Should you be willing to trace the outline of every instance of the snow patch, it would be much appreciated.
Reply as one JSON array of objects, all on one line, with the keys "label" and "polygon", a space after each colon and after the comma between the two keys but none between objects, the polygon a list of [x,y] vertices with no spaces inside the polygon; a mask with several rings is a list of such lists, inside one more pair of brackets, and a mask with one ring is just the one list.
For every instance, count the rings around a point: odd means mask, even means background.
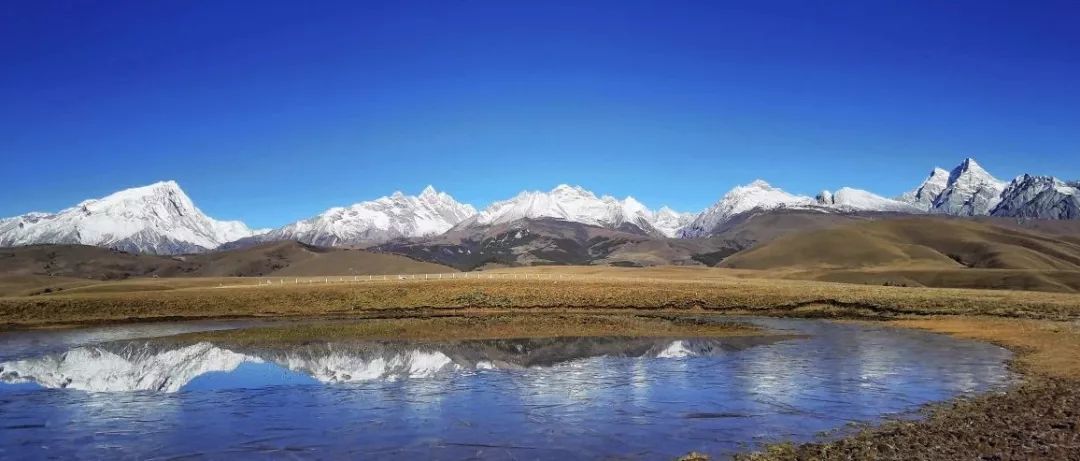
[{"label": "snow patch", "polygon": [[657,354],[657,358],[680,358],[695,355],[693,351],[688,348],[683,340],[676,340],[671,343],[664,349]]}]

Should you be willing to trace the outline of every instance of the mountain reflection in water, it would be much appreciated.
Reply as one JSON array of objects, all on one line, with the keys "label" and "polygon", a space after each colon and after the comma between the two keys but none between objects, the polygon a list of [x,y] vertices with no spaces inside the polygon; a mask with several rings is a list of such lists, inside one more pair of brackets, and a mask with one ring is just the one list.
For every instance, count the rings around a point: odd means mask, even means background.
[{"label": "mountain reflection in water", "polygon": [[154,340],[115,342],[4,359],[0,392],[0,458],[135,458],[201,456],[213,458],[301,457],[305,458],[488,459],[594,459],[600,457],[671,459],[694,449],[719,457],[773,440],[807,441],[854,421],[874,421],[886,415],[912,411],[921,405],[967,393],[1000,388],[1011,379],[1005,365],[1010,352],[996,346],[917,331],[812,320],[745,319],[752,323],[802,336],[778,341],[770,338],[670,339],[575,338],[429,343],[377,342],[314,344],[295,347],[226,349],[208,343],[172,345]]},{"label": "mountain reflection in water", "polygon": [[[481,340],[426,344],[422,343],[382,341],[331,343],[262,349],[228,349],[206,342],[179,346],[140,341],[78,347],[65,352],[0,363],[0,383],[34,383],[47,388],[64,388],[97,392],[146,391],[177,392],[206,374],[225,375],[213,377],[218,387],[227,386],[232,373],[236,387],[252,387],[305,382],[294,375],[298,373],[312,377],[311,382],[337,383],[431,377],[441,373],[499,369],[521,369],[550,366],[579,359],[602,356],[614,357],[665,358],[703,356],[742,349],[775,341],[780,338],[762,336],[715,339],[601,338],[562,338]],[[231,373],[246,364],[243,372]]]}]

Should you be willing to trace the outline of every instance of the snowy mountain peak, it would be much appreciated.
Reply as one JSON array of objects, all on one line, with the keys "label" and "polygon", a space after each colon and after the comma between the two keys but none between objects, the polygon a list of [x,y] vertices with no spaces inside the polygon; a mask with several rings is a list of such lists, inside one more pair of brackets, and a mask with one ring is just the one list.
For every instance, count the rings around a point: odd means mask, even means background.
[{"label": "snowy mountain peak", "polygon": [[758,179],[745,186],[737,186],[724,195],[721,200],[702,213],[679,234],[686,238],[701,237],[709,235],[720,225],[737,215],[754,210],[766,211],[782,208],[813,208],[817,202],[810,197],[794,195],[772,186],[764,180]]},{"label": "snowy mountain peak", "polygon": [[989,214],[995,216],[1042,219],[1080,219],[1080,188],[1050,176],[1037,176],[1024,174],[1011,182],[1001,194],[1001,200]]},{"label": "snowy mountain peak", "polygon": [[583,195],[595,197],[595,194],[588,190],[580,186],[564,184],[561,184],[552,189],[551,194],[560,194]]},{"label": "snowy mountain peak", "polygon": [[465,226],[502,224],[525,219],[549,218],[614,229],[618,228],[624,224],[631,224],[648,233],[666,236],[674,236],[675,230],[673,221],[667,221],[660,227],[655,221],[655,213],[631,196],[620,200],[608,195],[599,196],[580,186],[561,184],[547,192],[535,191],[523,191],[511,199],[493,203],[487,208],[479,213],[475,219],[464,223]]},{"label": "snowy mountain peak", "polygon": [[935,168],[927,179],[917,188],[902,195],[899,199],[921,210],[936,213],[965,216],[986,215],[999,203],[1001,194],[1007,183],[996,178],[988,172],[973,158],[968,157],[957,166],[948,172],[940,168]]},{"label": "snowy mountain peak", "polygon": [[826,190],[817,196],[818,204],[836,209],[840,211],[874,211],[918,213],[923,211],[915,206],[905,202],[886,198],[865,190],[848,187],[844,187],[833,193]]},{"label": "snowy mountain peak", "polygon": [[625,211],[633,213],[652,213],[646,206],[631,196],[627,196],[626,198],[622,200],[622,206]]},{"label": "snowy mountain peak", "polygon": [[363,245],[380,243],[397,238],[434,236],[445,232],[455,225],[474,216],[477,212],[471,205],[459,203],[447,193],[437,191],[433,186],[427,186],[419,196],[410,196],[398,191],[389,196],[344,207],[334,207],[312,218],[296,222],[270,232],[257,239],[262,241],[283,240],[296,240],[316,245],[333,246]]},{"label": "snowy mountain peak", "polygon": [[659,210],[655,212],[653,219],[653,226],[669,237],[675,237],[679,236],[680,231],[692,222],[696,217],[697,213],[690,213],[678,212],[666,206],[662,206]]},{"label": "snowy mountain peak", "polygon": [[253,231],[239,221],[217,221],[203,214],[175,181],[162,181],[153,184],[119,191],[98,199],[84,200],[75,206],[53,214],[34,213],[0,221],[0,246],[12,246],[51,243],[56,244],[81,244],[102,246],[137,252],[168,254],[203,251],[214,248],[225,242],[253,235]]},{"label": "snowy mountain peak", "polygon": [[742,187],[747,188],[768,190],[775,190],[769,183],[761,179],[757,179]]},{"label": "snowy mountain peak", "polygon": [[924,211],[929,210],[935,200],[948,185],[949,182],[950,172],[939,167],[935,167],[927,178],[917,188],[902,195],[899,200],[910,204]]},{"label": "snowy mountain peak", "polygon": [[969,157],[964,160],[955,168],[950,176],[950,180],[964,173],[975,175],[982,177],[988,177],[992,178],[992,175],[988,172],[980,165],[977,162],[974,158]]},{"label": "snowy mountain peak", "polygon": [[966,216],[986,215],[999,203],[1001,194],[1006,187],[1007,183],[994,177],[984,169],[972,158],[968,158],[951,171],[946,186],[932,202],[930,211],[937,213]]}]

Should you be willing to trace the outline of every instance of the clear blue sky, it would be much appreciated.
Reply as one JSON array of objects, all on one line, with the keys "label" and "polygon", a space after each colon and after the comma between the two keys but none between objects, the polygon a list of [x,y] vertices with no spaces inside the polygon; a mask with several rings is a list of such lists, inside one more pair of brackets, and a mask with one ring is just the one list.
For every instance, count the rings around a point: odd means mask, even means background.
[{"label": "clear blue sky", "polygon": [[276,226],[339,206],[403,190],[414,194],[429,183],[479,207],[526,189],[547,189],[564,182],[619,196],[631,194],[647,204],[694,211],[707,207],[731,187],[760,177],[795,193],[848,185],[892,196],[913,187],[936,165],[949,168],[970,154],[1004,180],[1025,172],[1080,178],[1080,7],[1076,2],[910,1],[793,2],[459,1],[360,3],[141,1],[64,2],[15,0],[0,8],[0,147],[4,176],[0,194],[0,217],[36,210],[52,211],[126,187],[174,178],[213,217],[244,220],[255,226]]}]

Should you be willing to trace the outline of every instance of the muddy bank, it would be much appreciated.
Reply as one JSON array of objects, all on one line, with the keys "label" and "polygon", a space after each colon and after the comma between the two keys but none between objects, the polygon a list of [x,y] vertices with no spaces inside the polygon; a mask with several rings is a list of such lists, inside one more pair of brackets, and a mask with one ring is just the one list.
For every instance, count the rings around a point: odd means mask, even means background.
[{"label": "muddy bank", "polygon": [[1080,384],[1070,380],[1054,378],[1035,378],[1002,394],[991,394],[934,406],[927,410],[928,418],[920,421],[891,422],[834,442],[798,445],[777,444],[760,453],[737,456],[736,460],[751,461],[835,460],[871,459],[880,460],[1050,460],[1080,460]]}]

